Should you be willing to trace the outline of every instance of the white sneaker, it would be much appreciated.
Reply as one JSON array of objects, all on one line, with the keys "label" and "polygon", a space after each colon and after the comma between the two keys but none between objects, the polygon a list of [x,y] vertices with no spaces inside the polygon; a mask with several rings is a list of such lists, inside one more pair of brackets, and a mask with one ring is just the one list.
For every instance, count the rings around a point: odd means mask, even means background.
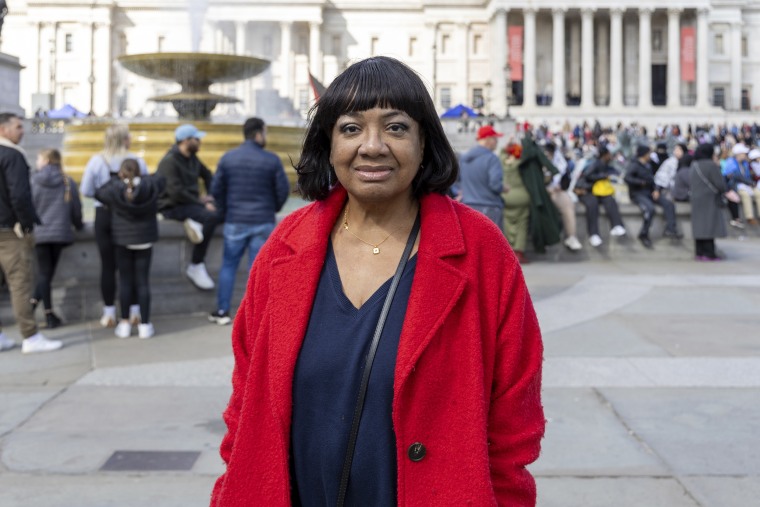
[{"label": "white sneaker", "polygon": [[564,245],[569,249],[573,251],[577,251],[582,249],[582,246],[580,242],[577,238],[576,236],[571,236],[567,238],[566,238],[564,242]]},{"label": "white sneaker", "polygon": [[100,319],[100,323],[102,327],[107,328],[116,326],[116,319],[115,306],[104,306],[103,310],[103,314]]},{"label": "white sneaker", "polygon": [[598,235],[592,235],[589,239],[589,243],[594,247],[599,247],[603,242],[602,238]]},{"label": "white sneaker", "polygon": [[616,225],[611,229],[610,234],[611,236],[616,237],[621,237],[625,235],[626,235],[627,231],[624,227],[620,225]]},{"label": "white sneaker", "polygon": [[152,338],[155,334],[154,327],[152,323],[148,323],[142,324],[138,324],[138,335],[140,339],[145,339]]},{"label": "white sneaker", "polygon": [[187,236],[191,243],[198,244],[202,243],[204,239],[203,230],[202,224],[192,219],[188,218],[189,219],[184,220],[184,228]]},{"label": "white sneaker", "polygon": [[115,329],[114,334],[119,338],[129,338],[132,330],[132,326],[128,320],[121,320]]},{"label": "white sneaker", "polygon": [[48,339],[39,332],[34,335],[23,340],[22,345],[22,353],[26,354],[31,353],[37,353],[53,351],[60,349],[63,345],[62,341]]},{"label": "white sneaker", "polygon": [[196,287],[202,290],[209,290],[213,289],[215,285],[207,271],[203,262],[198,264],[189,264],[186,270],[186,275]]},{"label": "white sneaker", "polygon": [[16,346],[16,342],[13,340],[9,338],[2,332],[0,332],[0,351],[10,350]]}]

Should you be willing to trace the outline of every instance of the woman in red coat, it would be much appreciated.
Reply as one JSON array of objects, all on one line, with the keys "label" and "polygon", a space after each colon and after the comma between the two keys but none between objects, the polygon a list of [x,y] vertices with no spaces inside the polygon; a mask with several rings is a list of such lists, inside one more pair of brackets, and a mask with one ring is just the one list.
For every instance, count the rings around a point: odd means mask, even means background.
[{"label": "woman in red coat", "polygon": [[484,216],[443,196],[458,173],[457,159],[444,134],[427,90],[415,72],[392,58],[374,57],[354,64],[336,78],[314,108],[298,167],[300,193],[316,202],[289,215],[274,232],[253,264],[245,297],[233,327],[234,372],[232,397],[224,416],[228,430],[220,449],[228,468],[215,484],[211,506],[436,505],[536,505],[535,481],[525,467],[537,458],[545,425],[540,398],[542,350],[540,329],[518,264],[502,233]]}]

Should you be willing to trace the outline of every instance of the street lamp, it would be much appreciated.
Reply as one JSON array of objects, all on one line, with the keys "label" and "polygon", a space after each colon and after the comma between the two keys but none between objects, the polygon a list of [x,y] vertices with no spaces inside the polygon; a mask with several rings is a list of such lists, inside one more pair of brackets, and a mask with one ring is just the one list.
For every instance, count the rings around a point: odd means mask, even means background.
[{"label": "street lamp", "polygon": [[506,89],[505,91],[506,99],[506,118],[510,120],[510,109],[512,94],[511,68],[508,62],[503,68],[505,85]]}]

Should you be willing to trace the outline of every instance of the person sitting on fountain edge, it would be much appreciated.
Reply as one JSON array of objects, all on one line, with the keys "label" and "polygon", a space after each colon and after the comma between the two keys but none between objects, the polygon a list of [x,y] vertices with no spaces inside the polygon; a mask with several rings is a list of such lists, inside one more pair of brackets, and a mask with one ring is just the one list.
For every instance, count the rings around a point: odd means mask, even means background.
[{"label": "person sitting on fountain edge", "polygon": [[204,290],[212,290],[215,286],[206,269],[204,262],[209,243],[220,218],[211,195],[200,196],[198,179],[203,179],[206,190],[211,188],[212,174],[197,156],[202,139],[206,134],[190,124],[182,124],[175,131],[176,142],[160,162],[156,172],[165,178],[166,186],[158,201],[159,210],[165,218],[184,222],[185,231],[190,241],[194,244],[191,261],[186,270],[186,275],[197,288]]}]

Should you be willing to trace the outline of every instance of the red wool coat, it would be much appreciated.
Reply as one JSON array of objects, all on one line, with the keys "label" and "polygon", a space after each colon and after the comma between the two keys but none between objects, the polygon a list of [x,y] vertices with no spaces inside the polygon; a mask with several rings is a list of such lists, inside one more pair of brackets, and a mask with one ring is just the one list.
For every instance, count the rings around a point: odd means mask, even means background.
[{"label": "red wool coat", "polygon": [[[421,230],[416,269],[400,339],[395,374],[392,416],[397,445],[398,506],[535,506],[535,482],[525,467],[538,457],[545,424],[540,398],[542,344],[538,322],[518,264],[503,236],[485,216],[438,194],[421,198]],[[254,263],[245,296],[234,322],[232,337],[235,360],[232,397],[223,416],[229,429],[221,445],[221,455],[228,468],[216,483],[210,504],[215,507],[290,506],[289,455],[293,373],[307,326],[330,235],[347,195],[340,187],[324,201],[314,203],[289,215],[272,235]],[[426,452],[421,460],[413,462],[414,453],[413,444],[422,444]]]}]

